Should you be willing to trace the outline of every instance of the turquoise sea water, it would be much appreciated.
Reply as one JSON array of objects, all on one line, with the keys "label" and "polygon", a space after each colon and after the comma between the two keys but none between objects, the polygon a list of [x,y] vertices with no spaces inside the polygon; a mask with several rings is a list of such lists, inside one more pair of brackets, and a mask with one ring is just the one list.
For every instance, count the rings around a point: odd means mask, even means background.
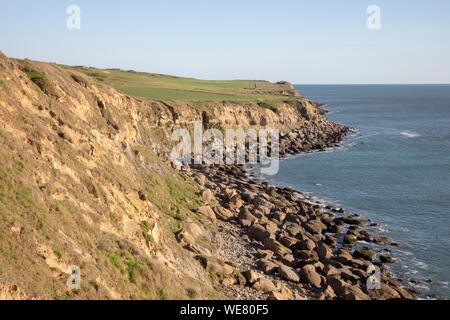
[{"label": "turquoise sea water", "polygon": [[379,232],[388,234],[393,240],[401,243],[402,247],[393,252],[400,259],[391,269],[405,279],[415,281],[423,296],[429,296],[450,299],[449,281],[450,277],[450,85],[372,86],[329,86],[301,85],[296,87],[305,97],[328,104],[326,108],[331,112],[326,116],[334,121],[354,127],[358,132],[347,138],[343,147],[329,152],[309,154],[286,160],[281,165],[280,173],[272,178],[274,183],[288,185],[335,203],[353,212],[382,224]]}]

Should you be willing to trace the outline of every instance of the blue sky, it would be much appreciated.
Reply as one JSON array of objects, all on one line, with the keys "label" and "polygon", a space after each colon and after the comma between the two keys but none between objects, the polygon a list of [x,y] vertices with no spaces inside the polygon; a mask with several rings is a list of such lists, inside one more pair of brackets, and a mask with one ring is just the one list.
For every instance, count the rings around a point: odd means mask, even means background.
[{"label": "blue sky", "polygon": [[[70,1],[40,0],[0,0],[0,49],[8,56],[68,64],[119,68],[196,77],[207,79],[265,79],[273,81],[286,80],[299,84],[316,83],[450,83],[450,0],[415,1],[397,0],[347,0],[343,1],[329,0],[308,1],[294,0],[147,0],[74,0]],[[366,8],[372,4],[380,6],[382,29],[378,31],[368,30]],[[81,8],[81,30],[67,30],[67,7],[73,3]]]}]

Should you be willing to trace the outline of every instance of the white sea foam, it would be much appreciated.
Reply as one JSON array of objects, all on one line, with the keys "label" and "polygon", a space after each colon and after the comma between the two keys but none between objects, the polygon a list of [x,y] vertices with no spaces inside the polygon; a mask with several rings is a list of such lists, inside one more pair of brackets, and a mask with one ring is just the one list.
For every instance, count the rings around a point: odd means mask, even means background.
[{"label": "white sea foam", "polygon": [[430,287],[424,284],[411,284],[412,286],[413,287],[420,291],[429,291],[430,289]]},{"label": "white sea foam", "polygon": [[424,262],[420,261],[417,261],[415,264],[419,269],[426,270],[428,269],[428,265]]},{"label": "white sea foam", "polygon": [[409,138],[413,138],[420,137],[420,134],[417,133],[412,131],[402,131],[400,134],[404,136]]},{"label": "white sea foam", "polygon": [[397,252],[405,256],[413,256],[413,253],[408,251],[400,250],[396,250]]}]

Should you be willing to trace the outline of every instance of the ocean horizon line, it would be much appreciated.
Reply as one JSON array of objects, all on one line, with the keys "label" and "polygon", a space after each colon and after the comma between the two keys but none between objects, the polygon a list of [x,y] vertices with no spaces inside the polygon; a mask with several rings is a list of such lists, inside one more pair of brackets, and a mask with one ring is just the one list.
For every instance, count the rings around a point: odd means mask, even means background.
[{"label": "ocean horizon line", "polygon": [[450,83],[376,83],[372,84],[368,83],[364,83],[360,84],[356,83],[306,83],[304,84],[293,82],[294,85],[299,86],[450,86]]}]

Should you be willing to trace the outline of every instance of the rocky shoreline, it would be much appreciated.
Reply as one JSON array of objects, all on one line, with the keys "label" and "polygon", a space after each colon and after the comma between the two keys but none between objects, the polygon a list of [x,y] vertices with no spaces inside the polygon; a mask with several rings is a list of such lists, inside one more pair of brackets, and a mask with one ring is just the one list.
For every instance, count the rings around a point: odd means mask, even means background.
[{"label": "rocky shoreline", "polygon": [[[361,241],[386,247],[383,252],[389,252],[388,246],[395,245],[387,238],[370,234],[365,228],[375,225],[355,215],[346,215],[343,209],[311,202],[301,193],[293,189],[273,186],[266,182],[254,181],[241,167],[230,165],[197,166],[183,167],[184,173],[192,177],[200,187],[204,205],[197,211],[218,226],[214,241],[218,247],[215,255],[197,243],[190,227],[179,233],[178,239],[186,248],[194,253],[202,265],[216,277],[221,284],[221,289],[230,299],[259,300],[263,299],[282,300],[335,299],[344,300],[415,299],[415,292],[403,286],[401,279],[395,279],[385,265],[394,261],[388,254],[376,254],[371,248],[357,245]],[[339,146],[343,138],[352,129],[321,120],[308,127],[294,130],[281,136],[280,151],[282,157],[307,152],[319,151]],[[377,265],[381,274],[381,290],[371,290],[367,289],[368,270]]]},{"label": "rocky shoreline", "polygon": [[[275,128],[283,131],[280,143],[282,156],[325,150],[338,145],[349,129],[324,119],[316,103],[293,95],[269,105],[259,101],[206,101],[201,103],[158,101],[148,101],[126,95],[76,69],[41,62],[9,59],[0,53],[1,105],[0,127],[2,196],[0,201],[3,254],[0,258],[0,296],[9,299],[221,299],[326,299],[408,298],[413,296],[383,270],[384,288],[379,293],[367,292],[364,283],[370,258],[378,263],[378,256],[371,257],[369,250],[355,251],[354,240],[365,239],[384,242],[365,231],[363,222],[357,217],[346,217],[345,213],[312,203],[295,190],[271,186],[252,179],[240,166],[189,167],[172,163],[181,173],[170,166],[169,155],[173,146],[170,136],[175,129],[190,128],[202,117],[204,129],[213,128]],[[67,292],[68,266],[81,266],[84,281],[80,291]],[[336,248],[339,234],[345,234],[348,243],[342,248]]]}]

